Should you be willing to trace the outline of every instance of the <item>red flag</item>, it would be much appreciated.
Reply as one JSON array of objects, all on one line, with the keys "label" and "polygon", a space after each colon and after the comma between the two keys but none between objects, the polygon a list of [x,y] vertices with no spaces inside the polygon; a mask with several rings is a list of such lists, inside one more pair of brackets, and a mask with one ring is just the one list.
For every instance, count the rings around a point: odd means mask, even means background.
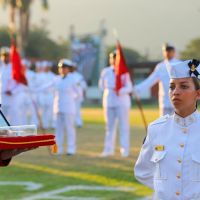
[{"label": "red flag", "polygon": [[119,41],[117,41],[117,45],[116,46],[117,50],[116,54],[115,65],[114,63],[115,71],[116,82],[115,85],[116,83],[116,88],[115,88],[117,93],[119,92],[120,88],[124,87],[123,86],[122,80],[121,77],[122,75],[128,73],[128,70],[125,60],[123,53],[122,48]]},{"label": "red flag", "polygon": [[16,41],[12,41],[11,47],[10,50],[10,58],[12,66],[12,78],[18,82],[19,83],[26,85],[28,84],[27,80],[25,76],[25,67],[22,65],[21,60],[20,54],[18,53],[17,48],[15,42]]}]

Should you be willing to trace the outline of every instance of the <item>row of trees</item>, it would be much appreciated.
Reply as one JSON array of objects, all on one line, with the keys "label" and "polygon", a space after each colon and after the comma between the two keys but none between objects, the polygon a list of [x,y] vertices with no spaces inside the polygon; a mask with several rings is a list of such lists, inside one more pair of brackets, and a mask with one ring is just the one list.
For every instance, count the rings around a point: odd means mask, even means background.
[{"label": "row of trees", "polygon": [[[25,55],[28,57],[38,59],[44,59],[55,60],[59,59],[63,57],[68,57],[69,53],[69,47],[68,42],[64,40],[62,41],[57,42],[53,40],[49,37],[49,32],[40,27],[34,27],[30,32],[28,36],[27,37],[26,45],[24,50],[26,53]],[[10,46],[11,38],[10,39],[9,29],[5,27],[0,27],[0,46]]]},{"label": "row of trees", "polygon": [[[30,28],[30,9],[33,2],[33,0],[1,0],[0,3],[4,8],[8,8],[9,27],[9,31],[11,35],[16,34],[17,36],[17,40],[19,48],[21,53],[24,53],[25,49],[27,45],[28,36]],[[42,6],[45,10],[46,8],[47,10],[48,6],[47,0],[41,0]],[[19,21],[19,24],[17,24],[17,21]]]}]

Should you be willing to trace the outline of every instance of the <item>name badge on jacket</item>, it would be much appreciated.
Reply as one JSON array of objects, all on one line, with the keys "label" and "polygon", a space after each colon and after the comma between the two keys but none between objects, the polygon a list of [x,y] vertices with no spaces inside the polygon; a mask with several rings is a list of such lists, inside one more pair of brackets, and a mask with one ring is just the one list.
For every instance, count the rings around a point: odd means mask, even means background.
[{"label": "name badge on jacket", "polygon": [[155,148],[156,151],[164,151],[165,149],[164,145],[156,145]]}]

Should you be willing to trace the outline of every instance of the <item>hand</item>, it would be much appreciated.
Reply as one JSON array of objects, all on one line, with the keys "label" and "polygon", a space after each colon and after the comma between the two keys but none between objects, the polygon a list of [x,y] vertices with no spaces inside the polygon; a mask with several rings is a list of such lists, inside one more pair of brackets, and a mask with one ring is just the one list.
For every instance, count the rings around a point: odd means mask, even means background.
[{"label": "hand", "polygon": [[24,152],[35,149],[37,148],[25,148],[23,149],[19,149],[5,150],[1,150],[0,153],[0,160],[6,160],[12,158],[12,157],[17,155],[23,152]]},{"label": "hand", "polygon": [[9,91],[4,92],[9,96],[13,95],[12,94],[12,92],[8,90]]}]

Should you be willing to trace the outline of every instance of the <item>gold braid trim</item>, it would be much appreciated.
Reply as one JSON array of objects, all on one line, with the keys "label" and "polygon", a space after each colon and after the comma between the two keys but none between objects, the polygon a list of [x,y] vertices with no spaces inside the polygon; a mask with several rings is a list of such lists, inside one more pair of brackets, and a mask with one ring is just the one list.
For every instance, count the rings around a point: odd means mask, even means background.
[{"label": "gold braid trim", "polygon": [[22,142],[12,142],[0,141],[0,144],[25,144],[38,143],[49,142],[53,141],[51,142],[55,142],[55,140],[53,139],[47,139],[49,140],[44,140],[40,141],[42,140],[36,141]]}]

